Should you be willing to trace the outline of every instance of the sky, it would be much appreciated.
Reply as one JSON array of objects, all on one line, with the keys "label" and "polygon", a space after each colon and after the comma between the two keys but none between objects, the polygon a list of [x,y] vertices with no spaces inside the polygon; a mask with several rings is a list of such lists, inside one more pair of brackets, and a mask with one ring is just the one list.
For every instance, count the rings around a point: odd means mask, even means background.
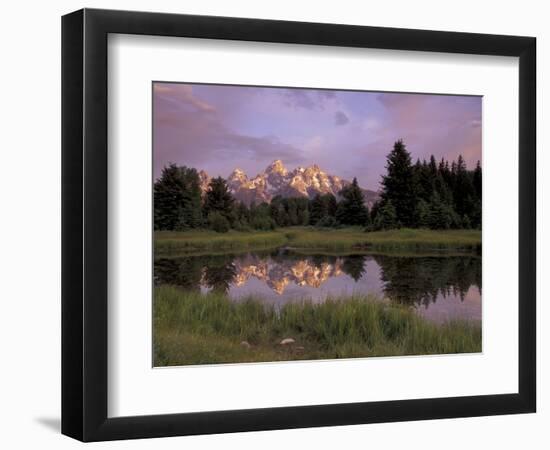
[{"label": "sky", "polygon": [[381,177],[385,172],[386,158],[396,140],[402,138],[415,163],[417,158],[428,159],[432,153],[439,161],[442,157],[454,161],[462,153],[468,168],[473,168],[481,156],[481,97],[448,95],[391,93],[291,88],[279,88],[154,82],[153,87],[153,135],[154,177],[158,178],[163,167],[171,163],[204,170],[211,176],[227,176],[236,168],[241,168],[250,178],[263,171],[273,160],[280,159],[289,171],[299,166],[305,167],[316,164],[327,173],[349,180],[356,176],[362,188],[379,190]]}]

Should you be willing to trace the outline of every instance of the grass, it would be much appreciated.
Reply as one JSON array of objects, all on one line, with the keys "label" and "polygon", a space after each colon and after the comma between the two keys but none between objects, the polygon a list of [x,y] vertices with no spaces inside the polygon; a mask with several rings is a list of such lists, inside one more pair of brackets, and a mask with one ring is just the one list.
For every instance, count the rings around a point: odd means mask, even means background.
[{"label": "grass", "polygon": [[175,232],[155,232],[155,256],[165,256],[190,253],[212,253],[224,251],[237,251],[256,250],[274,248],[284,245],[287,241],[285,234],[279,231],[260,232],[262,231],[243,232],[231,231],[227,233],[217,233],[213,231],[203,230],[199,231]]},{"label": "grass", "polygon": [[181,254],[232,251],[245,251],[275,248],[285,245],[299,249],[312,249],[336,252],[347,251],[368,251],[391,252],[455,250],[481,251],[481,230],[447,230],[405,229],[371,232],[364,232],[362,228],[320,229],[309,227],[291,227],[265,232],[259,231],[218,233],[211,231],[155,232],[155,255],[162,256]]},{"label": "grass", "polygon": [[[224,363],[229,363],[384,356],[468,353],[481,351],[481,328],[479,323],[457,321],[439,325],[428,322],[407,308],[390,305],[371,296],[358,295],[345,298],[332,298],[321,304],[315,304],[307,301],[286,304],[278,310],[262,303],[261,299],[251,297],[241,302],[232,302],[225,294],[213,293],[185,292],[174,287],[164,285],[155,288],[154,307],[154,366]],[[294,338],[295,344],[281,345],[281,339]]]},{"label": "grass", "polygon": [[394,230],[370,232],[365,232],[361,229],[353,228],[320,230],[316,229],[297,228],[286,231],[290,246],[303,249],[309,248],[339,250],[356,250],[360,249],[384,251],[397,250],[434,250],[443,249],[448,250],[452,249],[456,250],[463,249],[474,250],[481,246],[481,232],[477,230],[445,230],[411,229],[406,228]]}]

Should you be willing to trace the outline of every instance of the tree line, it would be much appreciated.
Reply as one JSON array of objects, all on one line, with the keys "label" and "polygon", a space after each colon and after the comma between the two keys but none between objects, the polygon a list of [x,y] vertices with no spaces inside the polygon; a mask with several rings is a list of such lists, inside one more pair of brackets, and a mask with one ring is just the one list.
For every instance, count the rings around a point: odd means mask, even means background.
[{"label": "tree line", "polygon": [[332,194],[318,194],[313,198],[276,196],[269,202],[245,204],[236,200],[230,191],[225,180],[220,177],[212,179],[205,194],[201,192],[199,175],[196,169],[170,164],[163,169],[160,178],[154,182],[154,230],[186,231],[190,229],[209,228],[219,232],[225,232],[231,230],[270,230],[279,227],[312,225],[318,227],[362,226],[369,230],[393,229],[402,227],[442,229],[457,228],[481,228],[481,168],[479,161],[474,170],[468,170],[462,156],[450,163],[443,158],[438,164],[432,154],[429,161],[417,160],[414,165],[403,141],[398,140],[387,157],[386,174],[382,177],[380,198],[369,211],[364,201],[364,196],[356,178],[339,193],[338,199]]}]

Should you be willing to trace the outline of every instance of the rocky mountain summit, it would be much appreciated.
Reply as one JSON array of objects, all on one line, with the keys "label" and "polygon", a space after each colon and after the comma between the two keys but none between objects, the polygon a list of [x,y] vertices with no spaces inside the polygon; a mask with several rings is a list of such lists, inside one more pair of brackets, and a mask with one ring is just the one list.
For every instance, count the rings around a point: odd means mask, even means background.
[{"label": "rocky mountain summit", "polygon": [[[307,197],[311,199],[316,195],[330,193],[339,198],[340,191],[351,182],[326,173],[316,164],[306,168],[298,167],[292,171],[288,171],[281,160],[274,160],[263,172],[250,179],[243,170],[236,168],[227,179],[228,186],[236,199],[248,205],[254,202],[258,204],[264,202],[270,202],[272,198],[278,195],[285,197]],[[374,191],[363,189],[366,204],[370,208],[379,197],[378,193]],[[210,178],[202,169],[199,173],[203,193],[207,189]]]}]

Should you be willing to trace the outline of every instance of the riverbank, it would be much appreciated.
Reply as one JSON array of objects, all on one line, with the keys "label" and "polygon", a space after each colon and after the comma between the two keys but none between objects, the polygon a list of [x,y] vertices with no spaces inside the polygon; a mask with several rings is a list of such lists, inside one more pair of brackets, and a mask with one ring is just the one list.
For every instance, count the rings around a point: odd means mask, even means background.
[{"label": "riverbank", "polygon": [[311,227],[289,227],[266,232],[261,231],[217,233],[209,230],[178,232],[154,232],[155,256],[164,256],[213,252],[246,251],[276,248],[284,245],[298,249],[312,249],[337,252],[341,251],[429,251],[448,250],[481,252],[481,230],[447,230],[405,229],[371,232],[364,232],[361,228],[319,229]]},{"label": "riverbank", "polygon": [[208,230],[202,230],[198,231],[176,232],[155,232],[154,239],[154,250],[156,256],[166,256],[192,253],[227,252],[253,250],[259,250],[279,247],[286,244],[288,241],[286,234],[280,231],[258,232],[243,232],[231,231],[227,233],[219,233]]},{"label": "riverbank", "polygon": [[[318,304],[306,302],[285,304],[277,311],[253,296],[242,302],[232,302],[225,294],[188,292],[167,285],[154,288],[154,366],[323,359],[481,352],[481,324],[457,321],[438,326],[423,319],[407,308],[391,305],[372,296],[358,295],[345,298],[334,298]],[[293,342],[280,344],[290,338]]]}]

